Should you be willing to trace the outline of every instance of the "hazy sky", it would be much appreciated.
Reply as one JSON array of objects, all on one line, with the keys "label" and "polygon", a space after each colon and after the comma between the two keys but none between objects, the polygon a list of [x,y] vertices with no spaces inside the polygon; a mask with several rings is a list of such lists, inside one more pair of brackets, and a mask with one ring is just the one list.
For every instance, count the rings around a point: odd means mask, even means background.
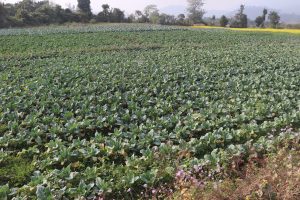
[{"label": "hazy sky", "polygon": [[[222,10],[231,11],[237,9],[239,5],[243,3],[247,6],[262,6],[279,10],[285,12],[289,12],[297,14],[300,14],[300,0],[205,0],[205,10]],[[92,9],[95,13],[101,10],[101,5],[105,3],[109,4],[113,7],[117,7],[122,9],[126,11],[126,13],[130,13],[138,9],[142,10],[146,5],[153,4],[157,5],[161,9],[172,6],[186,6],[186,0],[91,0]],[[49,0],[59,4],[63,6],[63,7],[67,7],[67,5],[76,5],[78,0]],[[19,1],[17,0],[0,0],[1,1],[7,3],[14,3]]]}]

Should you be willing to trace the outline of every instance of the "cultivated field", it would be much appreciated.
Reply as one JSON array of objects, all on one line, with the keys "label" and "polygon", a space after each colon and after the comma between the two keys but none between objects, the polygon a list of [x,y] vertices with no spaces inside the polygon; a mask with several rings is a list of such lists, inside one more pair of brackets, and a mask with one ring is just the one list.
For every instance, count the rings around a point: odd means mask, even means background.
[{"label": "cultivated field", "polygon": [[[278,134],[286,127],[297,129],[300,123],[300,35],[288,34],[242,32],[220,29],[194,29],[144,25],[109,25],[95,26],[84,28],[24,29],[0,30],[0,187],[0,197],[21,197],[29,199],[66,199],[104,197],[108,199],[148,199],[156,196],[165,197],[173,192],[175,180],[185,172],[198,173],[200,168],[205,169],[208,176],[212,176],[235,155],[247,155],[250,150],[250,146],[264,152],[271,152],[274,144],[286,137],[292,137],[292,133]],[[198,185],[204,184],[199,180],[194,180]]]}]

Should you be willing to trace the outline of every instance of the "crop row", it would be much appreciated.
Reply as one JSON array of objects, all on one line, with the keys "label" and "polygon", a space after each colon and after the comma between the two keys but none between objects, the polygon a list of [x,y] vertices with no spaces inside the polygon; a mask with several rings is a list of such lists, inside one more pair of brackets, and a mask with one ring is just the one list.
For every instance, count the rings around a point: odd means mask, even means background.
[{"label": "crop row", "polygon": [[[154,188],[171,183],[177,170],[207,163],[222,165],[224,160],[216,152],[236,150],[243,152],[244,144],[259,141],[271,134],[275,137],[279,130],[288,126],[299,127],[300,119],[300,80],[299,37],[290,35],[277,35],[262,33],[238,33],[220,30],[172,30],[174,31],[85,33],[77,34],[50,34],[37,36],[4,36],[0,38],[1,46],[0,73],[0,150],[0,185],[9,184],[11,196],[28,197],[47,195],[57,199],[63,196],[69,199],[99,195],[114,198],[130,198],[134,195],[139,196],[145,189],[144,185]],[[8,168],[14,165],[12,158],[21,160],[27,168],[24,173],[16,171],[15,175],[8,175]]]},{"label": "crop row", "polygon": [[31,28],[20,28],[0,29],[0,36],[13,35],[36,35],[59,34],[70,34],[82,33],[105,32],[137,32],[154,31],[158,31],[179,30],[184,28],[176,27],[159,25],[141,24],[115,24],[110,24],[73,24],[61,26],[50,26]]}]

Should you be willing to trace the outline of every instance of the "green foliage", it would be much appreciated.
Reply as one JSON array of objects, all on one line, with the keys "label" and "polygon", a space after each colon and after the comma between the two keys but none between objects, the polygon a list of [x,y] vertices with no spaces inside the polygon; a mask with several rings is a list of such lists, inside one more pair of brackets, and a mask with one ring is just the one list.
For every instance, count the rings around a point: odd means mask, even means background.
[{"label": "green foliage", "polygon": [[186,17],[184,14],[179,14],[177,17],[179,23],[183,24]]},{"label": "green foliage", "polygon": [[81,17],[80,17],[82,21],[87,22],[86,20],[89,20],[91,18],[92,14],[90,4],[90,0],[77,0],[78,4],[77,6],[80,12]]},{"label": "green foliage", "polygon": [[9,183],[9,185],[21,186],[27,183],[29,180],[34,168],[33,164],[27,159],[25,159],[20,157],[9,156],[2,158],[0,161],[0,185],[3,184]]},{"label": "green foliage", "polygon": [[38,187],[37,185],[36,195],[37,199],[40,200],[52,200],[53,198],[51,194],[51,192],[49,188],[39,185]]},{"label": "green foliage", "polygon": [[[295,35],[264,33],[244,33],[225,30],[209,30],[182,29],[153,25],[119,25],[66,27],[1,30],[0,69],[0,122],[1,126],[0,147],[0,159],[5,161],[0,174],[8,179],[10,189],[17,188],[13,196],[31,199],[39,198],[68,199],[102,197],[109,199],[135,199],[142,198],[141,193],[153,188],[159,188],[166,184],[172,185],[177,169],[189,169],[198,164],[207,164],[212,168],[219,165],[224,165],[232,155],[241,154],[248,155],[250,143],[263,151],[268,151],[272,148],[279,130],[287,126],[299,126],[300,121],[299,108],[299,37]],[[288,133],[281,137],[289,137]],[[26,158],[34,158],[32,162]],[[15,159],[12,155],[18,155]]]},{"label": "green foliage", "polygon": [[225,27],[228,25],[229,21],[227,17],[223,15],[222,17],[221,15],[220,22],[220,26]]},{"label": "green foliage", "polygon": [[258,16],[255,20],[256,25],[257,27],[261,27],[264,21],[263,17],[262,16]]},{"label": "green foliage", "polygon": [[156,5],[149,5],[147,6],[146,6],[144,10],[144,14],[147,19],[147,21],[154,24],[158,23],[159,19],[159,11]]},{"label": "green foliage", "polygon": [[8,198],[8,196],[10,192],[9,186],[7,185],[5,185],[1,186],[0,184],[0,199],[3,200],[7,200]]},{"label": "green foliage", "polygon": [[258,16],[255,20],[256,26],[259,27],[264,27],[264,23],[266,19],[266,16],[268,12],[267,9],[264,9],[263,11],[263,15],[262,16]]},{"label": "green foliage", "polygon": [[263,17],[264,22],[266,19],[266,15],[268,14],[268,10],[264,8],[263,11],[263,16],[262,14]]},{"label": "green foliage", "polygon": [[188,16],[190,20],[194,23],[198,23],[202,22],[203,14],[204,16],[205,12],[203,9],[204,4],[203,0],[187,0],[188,6],[187,10],[188,12]]},{"label": "green foliage", "polygon": [[7,12],[6,8],[5,8],[3,3],[0,2],[0,28],[2,28],[6,26],[7,20]]},{"label": "green foliage", "polygon": [[124,12],[117,8],[115,8],[112,10],[111,19],[112,17],[111,22],[116,22],[114,23],[120,22],[124,22],[125,18],[125,16]]},{"label": "green foliage", "polygon": [[271,25],[273,28],[277,28],[280,21],[280,17],[278,13],[275,11],[271,11],[269,14],[268,18],[270,21]]},{"label": "green foliage", "polygon": [[247,15],[244,14],[245,5],[241,5],[239,10],[238,12],[235,16],[231,22],[230,27],[235,28],[247,28],[248,26],[248,20]]},{"label": "green foliage", "polygon": [[30,25],[30,26],[54,24],[61,24],[67,22],[78,22],[81,15],[74,13],[69,9],[63,9],[61,6],[50,3],[46,0],[37,2],[30,0],[24,0],[14,4],[8,4],[0,5],[0,28],[7,27],[26,26]]},{"label": "green foliage", "polygon": [[126,18],[124,11],[123,11],[118,8],[112,8],[107,4],[102,5],[103,10],[96,15],[91,12],[90,0],[78,0],[78,9],[72,8],[63,9],[62,7],[46,0],[41,1],[23,0],[14,4],[6,4],[0,3],[0,28],[12,27],[35,26],[55,24],[61,24],[73,22],[91,23],[91,24],[99,22],[109,22],[118,23],[129,22],[146,23],[150,22],[154,24],[181,25],[192,25],[191,21],[186,20],[181,16],[177,19],[172,15],[160,14],[159,11],[155,5],[150,5],[145,8],[145,13],[137,11]]},{"label": "green foliage", "polygon": [[[174,16],[166,14],[162,14],[160,15],[159,16],[159,24],[166,25],[171,25],[176,23],[176,20]],[[181,17],[180,21],[182,22],[184,21]]]},{"label": "green foliage", "polygon": [[103,4],[105,5],[102,5],[103,11],[102,11],[97,15],[96,20],[99,22],[113,22],[117,23],[124,22],[125,20],[125,16],[124,12],[117,8],[109,9],[111,7],[107,4]]}]

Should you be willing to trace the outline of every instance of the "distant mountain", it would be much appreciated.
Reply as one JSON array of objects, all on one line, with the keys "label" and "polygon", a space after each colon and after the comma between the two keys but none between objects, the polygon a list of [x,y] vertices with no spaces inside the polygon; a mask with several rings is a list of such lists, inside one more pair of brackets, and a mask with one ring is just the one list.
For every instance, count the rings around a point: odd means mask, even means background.
[{"label": "distant mountain", "polygon": [[[300,24],[300,16],[299,14],[295,14],[282,12],[279,10],[275,10],[280,13],[281,18],[281,22],[287,23],[290,24]],[[177,15],[182,13],[186,14],[186,9],[184,6],[180,5],[173,5],[175,6],[170,6],[160,9],[161,12],[177,16]],[[245,12],[247,15],[249,19],[254,20],[258,16],[262,15],[262,12],[264,8],[265,7],[248,6],[245,7]],[[210,17],[214,14],[216,17],[220,17],[223,15],[230,17],[234,16],[237,11],[238,10],[233,11],[219,10],[206,10],[205,17]],[[269,11],[274,9],[267,8]]]},{"label": "distant mountain", "polygon": [[286,23],[293,24],[300,24],[300,15],[295,14],[291,14],[283,13],[285,14],[281,14],[281,21],[282,21]]}]

